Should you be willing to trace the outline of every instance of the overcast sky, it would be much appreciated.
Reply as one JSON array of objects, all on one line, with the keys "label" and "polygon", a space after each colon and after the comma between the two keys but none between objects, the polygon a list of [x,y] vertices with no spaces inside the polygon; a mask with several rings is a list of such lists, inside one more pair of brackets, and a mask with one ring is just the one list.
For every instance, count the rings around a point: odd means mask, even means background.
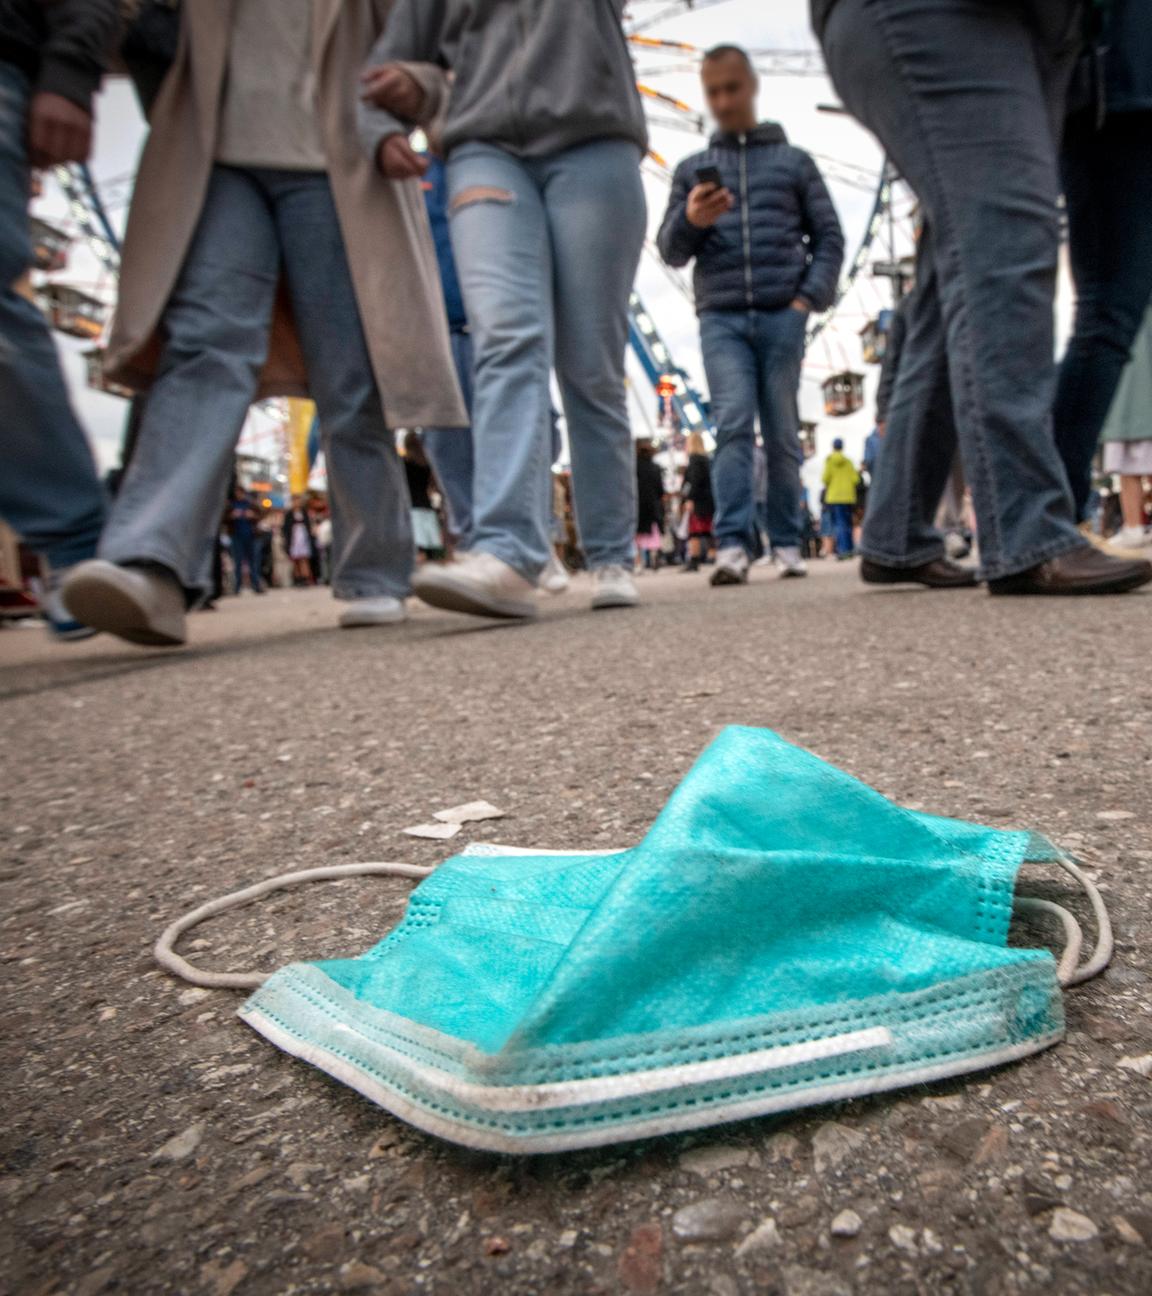
[{"label": "overcast sky", "polygon": [[[794,142],[831,161],[829,185],[844,225],[850,256],[860,245],[873,199],[865,187],[880,168],[880,153],[871,138],[849,119],[817,112],[817,106],[835,100],[825,76],[766,76],[762,81],[761,115],[781,122]],[[808,0],[726,0],[661,22],[647,34],[704,45],[735,41],[757,50],[815,49],[807,18]],[[101,97],[93,171],[112,199],[127,195],[127,186],[112,183],[132,173],[143,137],[143,127],[127,84],[112,82]],[[858,331],[866,317],[886,302],[886,285],[869,280],[852,296],[836,326],[811,351],[801,394],[802,416],[820,418],[819,381],[834,367],[859,364]],[[639,277],[639,291],[677,361],[702,383],[696,324],[692,308],[653,257],[645,255]],[[90,391],[84,383],[78,345],[62,339],[65,362],[78,407],[105,467],[117,461],[124,414],[123,402]],[[699,135],[654,126],[651,146],[671,164],[703,145]],[[702,108],[697,78],[689,72],[649,76],[651,85]],[[868,410],[849,420],[829,421],[822,430],[821,449],[835,435],[845,435],[854,450],[870,429]],[[67,277],[88,283],[100,280],[95,261],[83,251],[75,253]],[[666,200],[666,187],[651,176],[647,181],[651,231],[657,228]],[[651,391],[636,382],[633,415],[638,431],[654,403]],[[40,209],[45,215],[62,213],[61,198],[50,189]],[[639,0],[634,13],[647,15],[671,7],[659,0]],[[639,60],[642,70],[656,70],[671,60],[645,55]],[[118,222],[124,217],[122,204],[112,212]],[[640,371],[630,363],[630,371],[638,381]],[[101,286],[110,292],[113,286],[104,278]],[[849,166],[864,170],[843,175]],[[870,390],[876,373],[869,371]]]}]

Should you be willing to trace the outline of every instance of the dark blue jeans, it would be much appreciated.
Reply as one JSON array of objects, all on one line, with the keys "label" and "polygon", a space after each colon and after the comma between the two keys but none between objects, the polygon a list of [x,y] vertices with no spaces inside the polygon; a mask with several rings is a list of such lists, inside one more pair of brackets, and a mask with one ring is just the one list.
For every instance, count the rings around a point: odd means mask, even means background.
[{"label": "dark blue jeans", "polygon": [[790,307],[774,311],[704,312],[700,318],[701,345],[716,427],[716,450],[713,462],[714,530],[719,548],[740,547],[753,558],[760,552],[754,462],[755,431],[758,419],[768,468],[765,519],[772,547],[795,547],[799,542],[802,450],[799,439],[798,391],[804,346],[806,314]]},{"label": "dark blue jeans", "polygon": [[855,510],[853,505],[847,504],[829,504],[824,507],[829,509],[834,530],[837,556],[847,556],[852,554],[854,550],[853,528],[854,514]]},{"label": "dark blue jeans", "polygon": [[94,556],[104,518],[105,499],[88,442],[71,407],[53,340],[40,310],[12,287],[31,265],[32,256],[28,224],[29,172],[25,143],[30,85],[21,71],[0,60],[0,412],[0,514],[33,550],[43,555],[59,569]]},{"label": "dark blue jeans", "polygon": [[1091,488],[1092,464],[1107,415],[1152,294],[1152,112],[1110,114],[1099,131],[1090,120],[1079,117],[1068,125],[1061,159],[1069,223],[1071,265],[1078,294],[1074,331],[1061,366],[1054,419],[1056,440],[1068,474],[1078,518],[1085,516]]},{"label": "dark blue jeans", "polygon": [[[472,429],[468,428],[425,428],[422,434],[424,448],[447,505],[449,528],[459,549],[465,551],[471,547],[473,527],[473,494],[474,452]],[[453,359],[461,392],[470,418],[473,398],[473,351],[471,333],[454,330],[451,335]]]},{"label": "dark blue jeans", "polygon": [[244,572],[247,571],[250,588],[255,592],[260,592],[262,588],[262,580],[260,566],[262,543],[253,532],[234,531],[232,535],[232,543],[231,550],[234,569],[235,591],[237,595],[241,592]]},{"label": "dark blue jeans", "polygon": [[1056,381],[1053,308],[1059,248],[1057,137],[1071,64],[1079,42],[1075,0],[1050,0],[1043,6],[981,0],[839,0],[825,31],[824,50],[833,81],[849,110],[874,131],[921,200],[926,229],[918,251],[918,288],[909,312],[907,339],[888,417],[885,447],[871,493],[862,549],[869,558],[896,567],[912,567],[944,555],[943,539],[932,522],[958,445],[976,509],[983,574],[990,579],[1022,571],[1085,543],[1076,530],[1068,481],[1054,441],[1052,413]]}]

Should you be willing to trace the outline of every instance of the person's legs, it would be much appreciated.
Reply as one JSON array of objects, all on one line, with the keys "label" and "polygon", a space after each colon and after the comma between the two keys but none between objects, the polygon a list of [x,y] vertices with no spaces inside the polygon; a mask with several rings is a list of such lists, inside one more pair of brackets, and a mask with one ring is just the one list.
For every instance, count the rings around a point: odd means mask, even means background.
[{"label": "person's legs", "polygon": [[646,211],[637,147],[625,140],[604,140],[574,148],[542,161],[539,167],[552,250],[555,324],[555,364],[568,423],[575,515],[589,569],[631,565],[636,515],[635,456],[626,404],[625,361],[628,333],[628,303],[644,239]]},{"label": "person's legs", "polygon": [[[472,432],[470,428],[428,428],[423,431],[424,448],[445,499],[449,526],[459,550],[467,550],[471,547],[473,524],[473,490],[474,456]],[[471,415],[473,396],[473,349],[471,333],[457,331],[451,334],[454,364],[466,408]]]},{"label": "person's legs", "polygon": [[116,564],[158,564],[173,573],[186,590],[206,592],[207,554],[216,532],[233,465],[235,447],[256,392],[259,373],[266,356],[280,260],[278,240],[267,196],[253,174],[231,168],[215,167],[197,229],[162,321],[166,339],[155,384],[149,394],[136,448],[100,545],[100,556]]},{"label": "person's legs", "polygon": [[1091,489],[1092,465],[1101,433],[1152,292],[1152,112],[1111,114],[1100,129],[1079,117],[1067,131],[1061,159],[1069,223],[1069,251],[1077,293],[1074,331],[1060,369],[1054,416],[1056,441],[1072,487],[1077,519],[1084,516]]},{"label": "person's legs", "polygon": [[843,557],[850,556],[853,552],[853,506],[848,504],[835,504],[830,506],[833,512],[833,519],[835,531],[835,547],[837,556]]},{"label": "person's legs", "polygon": [[1144,516],[1144,498],[1143,477],[1130,475],[1121,475],[1120,495],[1121,509],[1123,522],[1126,529],[1143,529],[1145,525]]},{"label": "person's legs", "polygon": [[29,84],[21,72],[0,61],[0,410],[0,514],[33,550],[45,557],[53,568],[63,569],[93,556],[105,517],[105,499],[89,444],[71,408],[54,343],[40,310],[14,286],[27,272],[32,260],[27,210],[30,178],[25,142]]},{"label": "person's legs", "polygon": [[719,549],[740,548],[750,555],[755,549],[754,452],[755,424],[760,397],[754,314],[750,312],[705,312],[700,318],[701,347],[716,430],[716,447],[712,468],[715,509],[713,530]]},{"label": "person's legs", "polygon": [[509,153],[491,145],[470,144],[453,150],[447,169],[452,242],[472,332],[474,352],[473,443],[475,453],[472,552],[492,554],[529,581],[535,581],[550,555],[550,377],[552,353],[552,268],[547,219],[538,185],[526,165]]},{"label": "person's legs", "polygon": [[945,330],[937,275],[935,241],[932,230],[925,224],[917,250],[917,288],[907,308],[907,332],[896,383],[890,402],[883,452],[878,459],[870,490],[860,549],[864,557],[889,567],[912,568],[944,557],[945,543],[935,524],[937,508],[957,454],[957,439],[949,376]]},{"label": "person's legs", "polygon": [[[779,311],[758,313],[756,320],[760,427],[767,464],[766,527],[772,550],[795,549],[799,543],[801,489],[800,474],[804,454],[799,439],[798,391],[805,344],[806,314],[787,306]],[[753,504],[753,532],[757,531],[756,500]]]},{"label": "person's legs", "polygon": [[[949,374],[961,450],[978,514],[983,573],[993,579],[1025,571],[1084,544],[1075,527],[1067,481],[1053,440],[1051,411],[1055,388],[1053,304],[1059,242],[1057,154],[1052,130],[1051,61],[1017,6],[991,6],[980,0],[839,0],[825,34],[825,53],[834,82],[851,111],[874,130],[921,199],[934,237],[941,309],[947,333]],[[1069,30],[1076,6],[1062,0],[1048,14],[1056,28],[1065,8]],[[885,449],[878,486],[895,459]]]},{"label": "person's legs", "polygon": [[[406,480],[378,392],[329,179],[323,172],[263,172],[272,199],[294,318],[306,364],[311,392],[316,405],[327,467],[333,542],[332,590],[336,599],[405,598],[409,593],[414,554]],[[310,572],[313,584],[318,573],[313,565]]]}]

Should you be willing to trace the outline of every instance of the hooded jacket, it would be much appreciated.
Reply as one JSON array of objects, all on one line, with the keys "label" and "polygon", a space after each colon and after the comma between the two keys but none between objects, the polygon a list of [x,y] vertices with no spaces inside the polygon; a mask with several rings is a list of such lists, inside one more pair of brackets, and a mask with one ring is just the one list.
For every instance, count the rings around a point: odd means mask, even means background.
[{"label": "hooded jacket", "polygon": [[829,505],[847,504],[853,505],[857,502],[860,474],[849,458],[837,449],[829,454],[821,477],[825,488],[825,503]]},{"label": "hooded jacket", "polygon": [[[782,126],[768,121],[745,135],[713,134],[708,148],[683,160],[675,169],[668,206],[658,237],[659,252],[670,266],[680,267],[695,259],[694,283],[697,311],[777,310],[800,298],[814,311],[824,311],[833,304],[844,254],[844,238],[832,199],[814,160],[804,151],[789,144]],[[703,166],[715,166],[736,202],[710,229],[697,229],[686,220],[687,197],[696,183],[696,173]]]},{"label": "hooded jacket", "polygon": [[58,94],[89,112],[119,26],[118,0],[0,0],[0,60],[18,66],[33,82],[34,91]]},{"label": "hooded jacket", "polygon": [[[647,149],[646,122],[622,25],[623,0],[414,0],[397,0],[388,24],[370,56],[369,66],[398,61],[438,64],[455,72],[442,138],[444,156],[467,142],[487,142],[524,157],[542,156],[605,137],[630,139],[643,151]],[[413,125],[372,106],[360,104],[360,142],[374,159],[385,136],[408,132]]]}]

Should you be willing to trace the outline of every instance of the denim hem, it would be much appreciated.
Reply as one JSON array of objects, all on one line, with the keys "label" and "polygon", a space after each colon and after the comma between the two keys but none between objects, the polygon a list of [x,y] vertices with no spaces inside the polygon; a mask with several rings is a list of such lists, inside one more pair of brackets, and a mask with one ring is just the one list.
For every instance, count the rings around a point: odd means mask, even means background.
[{"label": "denim hem", "polygon": [[634,559],[634,548],[630,544],[626,549],[620,550],[615,555],[599,556],[593,557],[586,554],[585,560],[588,571],[592,572],[610,566],[623,566],[631,570]]},{"label": "denim hem", "polygon": [[921,566],[946,556],[946,549],[942,539],[939,544],[915,552],[911,554],[893,555],[869,546],[862,542],[858,551],[863,558],[887,567],[904,570]]},{"label": "denim hem", "polygon": [[51,545],[27,546],[44,559],[52,571],[60,571],[96,557],[98,552],[98,534],[89,539],[81,542],[71,538],[66,541]]},{"label": "denim hem", "polygon": [[1089,547],[1087,542],[1078,533],[1064,540],[1055,541],[1016,559],[1006,559],[988,563],[981,561],[980,570],[981,580],[993,580],[1025,572],[1052,558],[1074,550]]},{"label": "denim hem", "polygon": [[365,599],[384,598],[393,598],[403,601],[412,596],[410,586],[399,587],[393,586],[386,588],[366,588],[362,586],[335,585],[331,587],[332,597],[337,600],[347,602]]},{"label": "denim hem", "polygon": [[547,560],[535,567],[524,565],[522,554],[515,553],[510,549],[504,548],[493,542],[481,541],[473,546],[470,553],[487,553],[510,566],[519,575],[533,584],[537,585],[541,574],[547,564]]},{"label": "denim hem", "polygon": [[211,579],[204,583],[195,582],[191,583],[185,582],[181,574],[182,562],[171,555],[157,552],[134,552],[118,554],[111,552],[102,544],[97,552],[96,557],[120,566],[156,565],[164,568],[181,586],[187,594],[198,596],[209,594],[215,588]]}]

